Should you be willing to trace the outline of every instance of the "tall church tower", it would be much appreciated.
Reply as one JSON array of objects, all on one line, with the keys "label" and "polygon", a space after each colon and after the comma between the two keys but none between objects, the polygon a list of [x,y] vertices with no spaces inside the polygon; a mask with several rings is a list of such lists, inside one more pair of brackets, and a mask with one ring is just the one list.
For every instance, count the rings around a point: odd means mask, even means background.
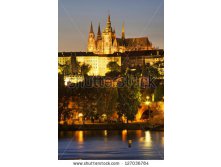
[{"label": "tall church tower", "polygon": [[123,21],[122,28],[122,39],[125,40],[125,34],[124,23]]},{"label": "tall church tower", "polygon": [[124,52],[126,51],[125,42],[125,32],[124,23],[123,21],[122,28],[122,37],[121,35],[122,43],[120,47],[119,45],[119,52],[123,53]]},{"label": "tall church tower", "polygon": [[110,18],[110,15],[108,15],[108,19],[106,24],[106,28],[104,30],[102,34],[103,49],[103,53],[106,54],[110,54],[113,52],[111,51],[112,45],[112,30]]},{"label": "tall church tower", "polygon": [[93,26],[91,21],[91,25],[88,39],[88,44],[87,51],[90,52],[95,52],[96,50],[95,39],[95,35],[93,31]]}]

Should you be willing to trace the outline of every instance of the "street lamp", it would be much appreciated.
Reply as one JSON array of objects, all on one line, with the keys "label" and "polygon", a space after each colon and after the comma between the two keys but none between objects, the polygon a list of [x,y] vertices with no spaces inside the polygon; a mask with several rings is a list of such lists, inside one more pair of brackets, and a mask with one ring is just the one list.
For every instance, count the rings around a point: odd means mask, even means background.
[{"label": "street lamp", "polygon": [[83,120],[83,115],[84,114],[80,113],[78,115],[79,122],[82,122]]},{"label": "street lamp", "polygon": [[149,117],[148,117],[150,120],[150,106],[149,108],[150,100],[149,102],[150,97],[148,96],[146,96],[146,100],[145,103],[148,107],[148,111]]},{"label": "street lamp", "polygon": [[148,105],[150,104],[150,100],[149,102],[150,97],[148,96],[146,96],[146,99],[145,104]]}]

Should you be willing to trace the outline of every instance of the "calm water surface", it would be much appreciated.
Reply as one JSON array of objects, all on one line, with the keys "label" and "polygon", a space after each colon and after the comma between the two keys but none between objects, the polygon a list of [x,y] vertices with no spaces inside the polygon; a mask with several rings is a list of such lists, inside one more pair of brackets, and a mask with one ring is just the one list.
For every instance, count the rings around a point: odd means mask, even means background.
[{"label": "calm water surface", "polygon": [[[79,159],[102,160],[106,159],[109,160],[113,159],[120,160],[130,160],[134,159],[145,160],[164,160],[164,132],[160,131],[154,131],[132,130],[113,131],[103,130],[96,130],[92,131],[59,131],[58,150],[58,159]],[[128,140],[132,140],[131,148],[128,145]]]}]

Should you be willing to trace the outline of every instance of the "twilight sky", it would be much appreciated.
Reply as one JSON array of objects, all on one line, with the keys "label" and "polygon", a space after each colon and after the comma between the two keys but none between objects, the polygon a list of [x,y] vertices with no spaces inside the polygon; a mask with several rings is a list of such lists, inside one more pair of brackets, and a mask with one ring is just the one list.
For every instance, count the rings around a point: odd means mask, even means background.
[{"label": "twilight sky", "polygon": [[110,14],[111,18],[111,23],[112,27],[116,30],[117,37],[121,37],[122,22],[125,22],[125,34],[126,38],[133,37],[139,37],[148,36],[153,45],[163,49],[164,47],[164,4],[163,0],[59,0],[58,19],[58,41],[59,45],[58,47],[59,51],[86,51],[87,45],[88,35],[90,27],[90,23],[92,20],[95,36],[97,33],[98,25],[100,21],[101,27],[101,31],[103,31],[105,27],[107,19],[108,13]]}]

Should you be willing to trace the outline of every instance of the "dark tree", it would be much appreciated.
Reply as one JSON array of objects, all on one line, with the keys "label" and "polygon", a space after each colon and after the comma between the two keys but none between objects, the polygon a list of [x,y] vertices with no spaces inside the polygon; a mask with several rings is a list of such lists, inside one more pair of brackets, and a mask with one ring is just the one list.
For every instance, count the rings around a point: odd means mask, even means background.
[{"label": "dark tree", "polygon": [[160,83],[162,84],[160,84],[156,87],[154,91],[155,101],[159,101],[163,100],[164,94],[164,84]]},{"label": "dark tree", "polygon": [[118,62],[111,61],[113,62],[109,62],[107,65],[107,67],[111,72],[115,71],[119,71],[118,72],[120,71],[120,66],[116,63]]},{"label": "dark tree", "polygon": [[91,69],[91,66],[87,64],[85,64],[85,63],[81,65],[81,71],[82,75],[86,76]]},{"label": "dark tree", "polygon": [[123,83],[124,83],[122,87],[118,88],[118,115],[121,116],[123,115],[127,117],[127,123],[128,121],[129,120],[133,121],[140,105],[141,99],[141,95],[139,86],[136,81],[134,77],[128,74],[126,78],[124,78]]}]

